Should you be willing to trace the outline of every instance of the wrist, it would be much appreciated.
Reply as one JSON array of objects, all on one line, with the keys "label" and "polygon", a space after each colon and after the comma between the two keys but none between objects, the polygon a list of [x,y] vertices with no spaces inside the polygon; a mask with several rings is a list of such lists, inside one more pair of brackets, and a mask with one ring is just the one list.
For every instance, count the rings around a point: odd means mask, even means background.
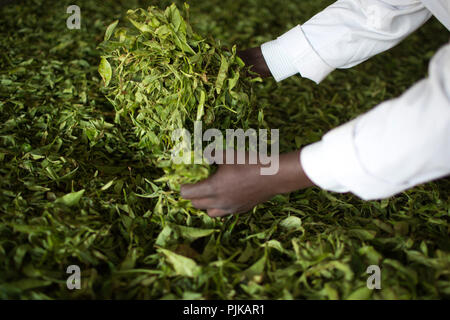
[{"label": "wrist", "polygon": [[278,173],[273,176],[274,181],[273,182],[274,191],[278,194],[287,193],[308,187],[315,185],[306,175],[301,164],[300,157],[300,150],[282,154],[281,154],[279,158],[279,168]]},{"label": "wrist", "polygon": [[272,75],[266,62],[262,52],[261,47],[256,47],[241,51],[238,51],[238,55],[250,69],[252,71],[256,73],[262,77],[268,77]]}]

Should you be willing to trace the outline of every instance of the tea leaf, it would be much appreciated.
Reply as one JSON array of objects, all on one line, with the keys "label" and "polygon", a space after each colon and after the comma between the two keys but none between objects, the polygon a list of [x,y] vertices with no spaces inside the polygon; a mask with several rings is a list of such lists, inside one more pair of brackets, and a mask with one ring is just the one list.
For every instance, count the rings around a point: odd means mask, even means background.
[{"label": "tea leaf", "polygon": [[191,277],[195,277],[200,273],[201,269],[195,262],[195,261],[191,259],[175,253],[171,251],[165,249],[159,248],[158,251],[164,254],[171,265],[174,269],[176,275]]},{"label": "tea leaf", "polygon": [[295,230],[301,228],[302,223],[301,219],[295,216],[290,216],[284,219],[280,222],[280,226],[290,231],[291,230]]},{"label": "tea leaf", "polygon": [[61,203],[67,206],[73,206],[78,204],[85,191],[85,189],[82,189],[82,190],[75,192],[69,193],[55,200],[56,203]]},{"label": "tea leaf", "polygon": [[105,32],[104,41],[105,41],[109,40],[115,29],[119,21],[120,20],[116,20],[108,26]]},{"label": "tea leaf", "polygon": [[216,83],[215,82],[216,91],[219,95],[221,91],[225,80],[226,79],[229,66],[229,63],[226,58],[222,55],[221,58],[221,62],[219,72],[217,76]]},{"label": "tea leaf", "polygon": [[102,56],[101,61],[98,70],[104,82],[105,87],[108,86],[109,83],[111,79],[112,74],[112,70],[110,65],[107,59],[103,57]]}]

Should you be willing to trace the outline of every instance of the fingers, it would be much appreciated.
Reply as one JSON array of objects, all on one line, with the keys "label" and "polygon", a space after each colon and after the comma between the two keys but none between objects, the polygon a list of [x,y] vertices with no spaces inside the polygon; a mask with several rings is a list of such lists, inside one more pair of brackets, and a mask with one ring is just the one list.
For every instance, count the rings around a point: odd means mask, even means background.
[{"label": "fingers", "polygon": [[207,209],[207,214],[211,217],[220,217],[226,215],[231,213],[223,209],[215,208],[210,208],[212,209]]},{"label": "fingers", "polygon": [[191,202],[194,207],[198,209],[207,209],[211,208],[215,206],[215,202],[214,199],[208,198],[204,198],[202,199],[192,199]]},{"label": "fingers", "polygon": [[198,209],[205,210],[206,210],[208,215],[211,217],[220,217],[231,213],[230,211],[225,209],[215,208],[214,206],[218,205],[217,204],[215,200],[210,198],[204,198],[202,199],[192,199],[191,202],[194,207]]},{"label": "fingers", "polygon": [[211,217],[220,217],[231,213],[230,210],[215,208],[214,206],[218,205],[217,204],[213,199],[208,198],[206,199],[195,199],[191,200],[192,205],[197,209],[206,210],[208,215]]},{"label": "fingers", "polygon": [[213,190],[210,177],[209,178],[194,184],[187,184],[181,185],[180,191],[181,195],[184,199],[188,199],[203,198],[213,195]]},{"label": "fingers", "polygon": [[228,209],[223,209],[215,207],[218,205],[214,199],[207,198],[205,199],[195,199],[191,200],[192,205],[197,209],[206,210],[208,215],[211,217],[219,217],[233,213]]}]

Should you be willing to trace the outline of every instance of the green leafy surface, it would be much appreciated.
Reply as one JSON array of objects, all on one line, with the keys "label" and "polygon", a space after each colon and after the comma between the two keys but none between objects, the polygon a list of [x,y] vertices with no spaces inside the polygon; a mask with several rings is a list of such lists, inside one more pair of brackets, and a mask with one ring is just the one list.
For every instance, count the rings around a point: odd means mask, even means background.
[{"label": "green leafy surface", "polygon": [[[177,142],[172,140],[172,135],[176,129],[185,128],[194,134],[194,120],[202,121],[203,131],[211,127],[224,130],[228,128],[248,128],[252,112],[256,113],[255,99],[253,99],[253,85],[259,78],[252,79],[245,75],[246,71],[237,59],[235,45],[230,51],[222,49],[213,39],[206,39],[195,33],[183,17],[188,15],[188,5],[184,7],[183,15],[174,3],[164,10],[153,7],[128,10],[126,18],[130,23],[122,22],[113,33],[116,21],[105,30],[105,41],[98,45],[103,54],[99,67],[99,72],[106,84],[103,91],[116,110],[115,123],[126,121],[132,126],[139,141],[138,147],[144,148],[149,154],[155,168],[163,168],[165,175],[156,181],[178,191],[181,182],[196,182],[208,174],[209,169],[206,165],[189,166],[177,165],[170,161]],[[193,150],[195,137],[189,144]]]},{"label": "green leafy surface", "polygon": [[[314,188],[277,197],[246,214],[216,220],[194,210],[169,187],[167,175],[178,179],[177,168],[155,170],[155,158],[136,131],[136,122],[131,121],[104,96],[105,90],[114,85],[114,71],[107,88],[108,71],[101,77],[97,70],[104,51],[97,49],[102,41],[112,39],[126,20],[127,10],[155,5],[165,10],[169,1],[78,1],[82,15],[80,31],[65,28],[67,1],[59,1],[50,7],[45,1],[34,0],[2,6],[0,75],[0,298],[45,299],[69,298],[180,299],[375,299],[448,298],[450,294],[450,183],[449,178],[419,186],[386,200],[365,202],[350,194],[336,194]],[[448,34],[434,18],[392,50],[349,70],[336,70],[318,86],[309,80],[293,77],[278,84],[271,80],[252,84],[256,113],[249,114],[247,126],[255,127],[263,121],[269,128],[280,128],[281,151],[293,150],[320,139],[325,132],[353,118],[384,100],[398,96],[416,81],[426,76],[428,61],[436,50],[448,40]],[[307,20],[332,1],[250,0],[198,1],[190,1],[190,25],[200,36],[228,47],[247,48],[275,38],[290,28]],[[188,114],[193,119],[211,116],[210,94],[220,95],[239,85],[236,74],[228,73],[228,79],[210,79],[213,90],[198,95]],[[71,263],[81,266],[82,289],[70,291],[66,286],[66,269]],[[379,265],[382,273],[382,290],[368,290],[366,268],[373,264]],[[197,47],[178,36],[174,41],[183,54],[193,55]],[[174,31],[185,27],[175,10],[168,9]],[[200,165],[189,171],[191,180],[208,175]],[[149,32],[148,23],[133,19],[140,32]],[[227,69],[220,56],[216,75]],[[160,36],[172,33],[166,28],[160,28]],[[113,72],[113,57],[103,56],[109,61]],[[145,141],[153,141],[150,133]]]}]

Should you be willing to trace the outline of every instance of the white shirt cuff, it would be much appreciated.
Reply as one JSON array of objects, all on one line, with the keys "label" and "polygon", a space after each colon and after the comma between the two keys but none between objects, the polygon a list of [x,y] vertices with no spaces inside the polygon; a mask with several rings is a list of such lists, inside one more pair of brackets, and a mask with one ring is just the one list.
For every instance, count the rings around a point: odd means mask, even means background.
[{"label": "white shirt cuff", "polygon": [[347,192],[350,191],[334,179],[331,165],[327,154],[327,150],[324,149],[324,144],[322,141],[318,141],[303,148],[300,154],[300,162],[305,173],[314,184],[325,190],[337,192]]},{"label": "white shirt cuff", "polygon": [[323,189],[336,192],[351,192],[364,200],[382,199],[388,197],[405,189],[404,186],[394,185],[378,178],[372,175],[365,169],[360,160],[354,142],[355,126],[360,117],[332,130],[323,136],[322,140],[307,146],[303,148],[300,154],[300,160],[305,173],[316,185]]},{"label": "white shirt cuff", "polygon": [[285,52],[280,46],[277,40],[273,40],[265,43],[261,45],[261,50],[264,58],[272,75],[277,82],[279,82],[299,72],[291,62],[289,57],[287,56]]},{"label": "white shirt cuff", "polygon": [[307,39],[300,25],[298,25],[273,41],[267,42],[261,45],[262,54],[275,80],[279,82],[299,72],[301,76],[312,80],[318,84],[331,72],[335,69],[325,63],[319,55],[315,51]]}]

